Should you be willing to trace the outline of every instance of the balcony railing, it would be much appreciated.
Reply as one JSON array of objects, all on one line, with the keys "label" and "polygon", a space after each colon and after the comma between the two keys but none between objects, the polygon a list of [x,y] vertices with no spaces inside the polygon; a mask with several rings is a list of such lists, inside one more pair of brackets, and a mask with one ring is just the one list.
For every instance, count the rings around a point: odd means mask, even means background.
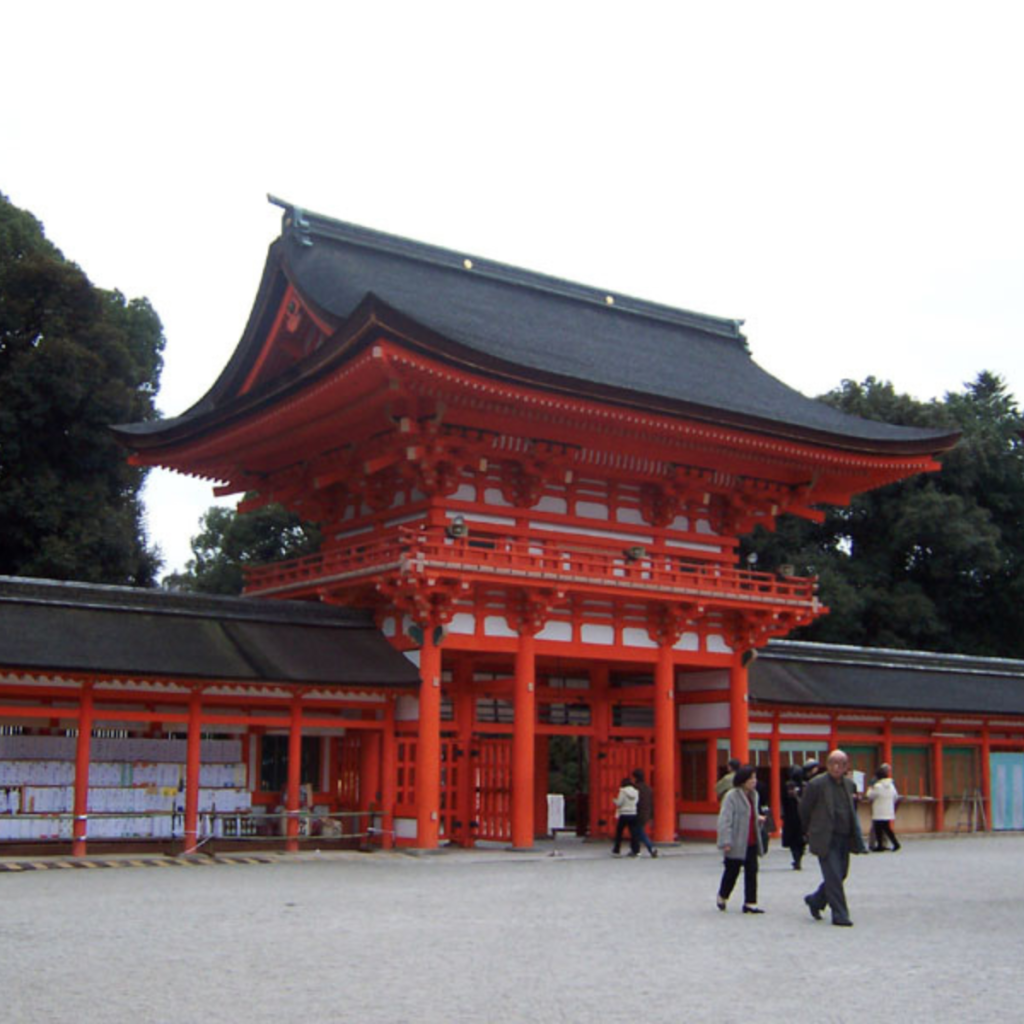
[{"label": "balcony railing", "polygon": [[782,578],[770,573],[745,571],[685,558],[674,552],[647,553],[641,549],[624,549],[613,545],[583,544],[548,537],[524,540],[473,526],[472,532],[462,537],[450,537],[443,527],[413,528],[403,527],[315,555],[248,569],[245,593],[264,596],[305,594],[326,587],[345,587],[397,575],[456,577],[472,582],[488,581],[498,584],[633,594],[642,598],[662,596],[668,599],[800,609],[816,612],[820,607],[813,578]]}]

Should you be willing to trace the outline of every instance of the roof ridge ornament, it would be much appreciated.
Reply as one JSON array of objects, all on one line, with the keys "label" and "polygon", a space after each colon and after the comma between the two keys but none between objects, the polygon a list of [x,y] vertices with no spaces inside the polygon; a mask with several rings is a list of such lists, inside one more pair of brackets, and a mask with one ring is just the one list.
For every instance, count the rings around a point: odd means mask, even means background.
[{"label": "roof ridge ornament", "polygon": [[293,229],[298,236],[299,244],[305,247],[313,247],[313,242],[311,225],[304,209],[268,193],[267,196],[268,202],[284,209],[283,222],[283,229]]}]

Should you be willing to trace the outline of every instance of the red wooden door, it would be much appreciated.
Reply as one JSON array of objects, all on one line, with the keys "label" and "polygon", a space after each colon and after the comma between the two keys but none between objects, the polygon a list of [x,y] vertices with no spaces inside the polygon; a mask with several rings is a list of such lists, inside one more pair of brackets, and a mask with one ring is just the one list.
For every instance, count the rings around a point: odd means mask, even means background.
[{"label": "red wooden door", "polygon": [[649,783],[652,779],[653,759],[653,741],[619,739],[595,744],[596,754],[589,835],[611,837],[615,829],[615,810],[613,802],[623,778],[631,775],[634,769],[642,768]]}]

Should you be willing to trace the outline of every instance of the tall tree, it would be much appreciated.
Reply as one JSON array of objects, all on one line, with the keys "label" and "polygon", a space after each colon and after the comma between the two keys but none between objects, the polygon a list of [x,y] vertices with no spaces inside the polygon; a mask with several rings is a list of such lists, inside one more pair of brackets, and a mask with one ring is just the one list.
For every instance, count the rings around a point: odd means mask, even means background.
[{"label": "tall tree", "polygon": [[145,472],[128,465],[126,455],[107,430],[109,424],[154,418],[164,342],[161,323],[146,299],[127,300],[118,292],[99,289],[45,237],[41,223],[0,194],[0,573],[132,585],[152,585],[160,563],[159,553],[147,545],[140,492]]},{"label": "tall tree", "polygon": [[941,473],[923,475],[856,497],[848,508],[831,508],[821,525],[785,518],[773,536],[759,530],[746,545],[759,553],[759,569],[791,563],[804,573],[819,575],[822,600],[832,609],[830,615],[797,634],[799,638],[841,643],[1004,656],[1024,657],[1024,450],[1021,439],[1024,420],[1000,378],[984,372],[961,393],[947,394],[942,402],[922,403],[896,393],[890,384],[870,378],[860,384],[848,381],[824,398],[832,405],[857,415],[905,425],[961,428],[962,440],[944,459]]},{"label": "tall tree", "polygon": [[304,522],[278,504],[270,504],[255,511],[241,514],[230,508],[213,506],[200,519],[201,532],[190,541],[194,557],[187,562],[185,572],[168,575],[163,581],[164,586],[174,589],[215,594],[237,595],[243,591],[245,567],[298,557],[318,551],[320,543],[320,532],[314,524]]}]

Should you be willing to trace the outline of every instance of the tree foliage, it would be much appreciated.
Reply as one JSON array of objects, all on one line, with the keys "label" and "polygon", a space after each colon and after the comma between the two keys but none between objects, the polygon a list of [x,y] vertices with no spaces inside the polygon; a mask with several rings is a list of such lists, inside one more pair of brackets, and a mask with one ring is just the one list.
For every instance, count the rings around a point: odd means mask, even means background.
[{"label": "tree foliage", "polygon": [[230,508],[213,506],[200,519],[201,532],[190,541],[194,557],[187,562],[185,571],[164,577],[163,584],[170,588],[196,592],[232,595],[241,594],[244,584],[244,569],[249,566],[294,558],[317,551],[320,544],[320,532],[314,524],[304,522],[278,504],[271,504],[252,512],[241,514]]},{"label": "tree foliage", "polygon": [[960,393],[948,393],[943,400],[923,403],[895,392],[891,385],[870,377],[862,383],[847,381],[823,399],[844,411],[889,423],[962,430],[960,443],[942,458],[942,472],[922,475],[856,497],[848,508],[830,508],[821,526],[783,516],[774,535],[760,529],[744,546],[759,553],[758,568],[772,569],[789,562],[800,573],[820,576],[820,595],[832,613],[794,636],[816,641],[1024,658],[1024,443],[1024,420],[1000,377],[983,372]]},{"label": "tree foliage", "polygon": [[45,238],[41,223],[0,194],[0,574],[151,586],[160,563],[159,553],[147,546],[140,492],[145,472],[128,465],[125,453],[107,429],[110,424],[151,419],[162,366],[163,332],[159,319],[145,298],[128,301],[118,292],[98,289]]}]

